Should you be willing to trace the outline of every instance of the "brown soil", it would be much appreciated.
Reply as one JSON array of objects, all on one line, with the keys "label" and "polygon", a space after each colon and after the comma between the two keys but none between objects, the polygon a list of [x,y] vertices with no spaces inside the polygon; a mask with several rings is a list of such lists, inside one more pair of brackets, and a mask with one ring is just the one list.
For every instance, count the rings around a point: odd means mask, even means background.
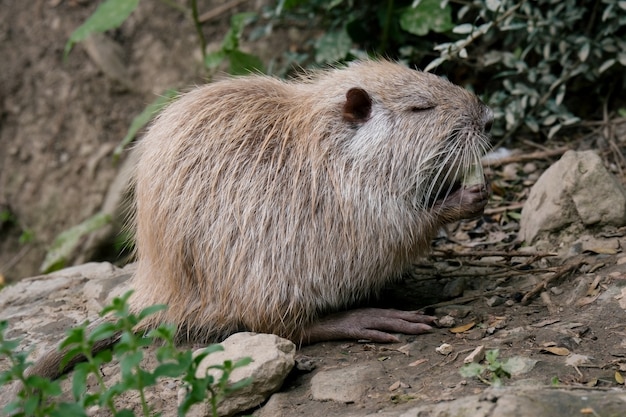
[{"label": "brown soil", "polygon": [[[64,60],[63,50],[70,34],[92,14],[99,2],[79,0],[38,0],[33,2],[5,2],[0,21],[0,174],[0,213],[12,212],[13,220],[0,222],[0,276],[9,281],[36,274],[53,239],[61,232],[85,220],[100,210],[108,187],[121,166],[112,159],[113,150],[125,135],[132,119],[160,94],[171,88],[184,90],[207,80],[209,74],[202,68],[199,41],[190,17],[161,1],[141,1],[139,7],[119,29],[107,33],[104,45],[98,45],[89,52],[86,44],[78,44]],[[203,28],[209,51],[218,48],[229,26],[230,16],[236,12],[261,10],[262,2],[246,1],[205,22]],[[298,38],[298,30],[290,30],[288,36],[278,29],[273,35],[255,42],[252,52],[262,57],[264,62],[273,62],[275,70],[284,51],[292,46],[289,39]],[[213,11],[228,1],[200,1],[201,12]],[[97,54],[102,55],[112,43],[114,51],[98,63]],[[27,243],[20,242],[25,231],[33,238]],[[253,48],[244,42],[242,49]]]}]

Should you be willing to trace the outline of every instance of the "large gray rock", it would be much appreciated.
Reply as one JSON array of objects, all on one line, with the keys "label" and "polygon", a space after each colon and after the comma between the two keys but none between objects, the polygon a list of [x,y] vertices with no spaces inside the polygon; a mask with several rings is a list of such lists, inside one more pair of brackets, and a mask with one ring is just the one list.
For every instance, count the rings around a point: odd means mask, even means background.
[{"label": "large gray rock", "polygon": [[357,365],[344,368],[340,368],[320,371],[313,376],[311,383],[311,394],[315,400],[324,401],[329,400],[346,403],[352,403],[357,402],[362,399],[370,387],[367,383],[370,379],[375,377],[376,372],[371,366],[363,365]]},{"label": "large gray rock", "polygon": [[599,156],[592,151],[577,152],[568,151],[542,175],[532,189],[523,209],[520,224],[520,239],[530,244],[542,232],[556,231],[569,225],[579,223],[584,226],[601,225],[610,225],[621,226],[626,224],[626,192],[617,179],[606,170]]}]

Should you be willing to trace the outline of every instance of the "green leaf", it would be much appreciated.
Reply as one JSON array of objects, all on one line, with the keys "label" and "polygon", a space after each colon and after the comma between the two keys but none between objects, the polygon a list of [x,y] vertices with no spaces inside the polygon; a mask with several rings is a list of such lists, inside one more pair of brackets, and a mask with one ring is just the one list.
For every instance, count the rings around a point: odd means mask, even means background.
[{"label": "green leaf", "polygon": [[111,222],[110,214],[98,213],[79,224],[63,232],[56,237],[47,253],[45,258],[40,268],[42,273],[48,273],[63,267],[70,256],[76,248],[80,245],[82,238],[90,233],[103,227]]},{"label": "green leaf", "polygon": [[238,50],[227,52],[230,64],[230,74],[235,75],[246,75],[252,73],[264,73],[263,62],[257,57]]},{"label": "green leaf", "polygon": [[74,371],[72,382],[72,393],[73,397],[77,400],[83,395],[86,390],[87,382],[87,378],[89,371],[87,367],[77,367]]},{"label": "green leaf", "polygon": [[31,230],[26,229],[22,232],[18,240],[19,244],[24,244],[32,242],[34,238],[34,232]]},{"label": "green leaf", "polygon": [[138,6],[139,0],[107,0],[100,4],[96,10],[82,25],[73,32],[65,46],[64,55],[67,56],[75,44],[84,40],[94,33],[101,33],[119,27]]},{"label": "green leaf", "polygon": [[245,366],[253,362],[251,357],[243,357],[235,362],[232,366],[233,369]]},{"label": "green leaf", "polygon": [[120,361],[120,368],[122,369],[122,373],[129,373],[134,368],[139,365],[139,364],[143,358],[143,351],[136,351],[138,352],[129,353],[123,357]]},{"label": "green leaf", "polygon": [[168,308],[167,305],[163,304],[156,304],[142,309],[138,315],[138,319],[141,320],[160,311],[164,311]]},{"label": "green leaf", "polygon": [[415,35],[422,36],[426,35],[430,31],[440,33],[449,31],[454,27],[451,16],[451,7],[447,4],[443,9],[440,4],[440,0],[421,0],[417,6],[408,8],[400,15],[400,25],[402,29]]},{"label": "green leaf", "polygon": [[85,334],[86,324],[75,327],[67,331],[67,335],[65,339],[61,342],[59,348],[62,349],[72,345],[81,345],[85,338]]},{"label": "green leaf", "polygon": [[166,363],[164,364],[160,364],[154,371],[154,375],[158,377],[169,377],[174,378],[179,376],[185,373],[187,369],[186,368],[185,364],[175,363]]},{"label": "green leaf", "polygon": [[237,50],[239,47],[239,40],[243,32],[244,27],[255,19],[257,15],[253,12],[248,12],[246,13],[239,13],[232,16],[230,23],[230,27],[223,41],[222,46],[222,50],[227,52]]},{"label": "green leaf", "polygon": [[492,364],[496,362],[499,355],[499,349],[492,349],[494,350],[489,350],[485,353],[485,357],[486,361],[490,364]]},{"label": "green leaf", "polygon": [[132,141],[139,131],[147,125],[149,121],[178,95],[177,90],[169,89],[160,96],[158,97],[150,104],[138,115],[133,119],[126,135],[116,147],[113,154],[114,160],[117,160],[121,155],[126,146]]},{"label": "green leaf", "polygon": [[339,30],[331,31],[327,32],[318,39],[315,44],[315,61],[320,64],[329,63],[334,63],[345,59],[352,47],[352,41],[345,27]]},{"label": "green leaf", "polygon": [[464,377],[468,378],[472,377],[476,377],[480,375],[484,370],[484,366],[477,363],[471,363],[464,366],[460,369],[460,374]]},{"label": "green leaf", "polygon": [[249,385],[253,382],[253,378],[251,377],[247,377],[235,382],[228,386],[228,391],[229,393],[243,388]]},{"label": "green leaf", "polygon": [[219,50],[211,53],[207,53],[204,59],[204,64],[207,68],[212,69],[216,68],[226,59],[227,55],[223,50]]},{"label": "green leaf", "polygon": [[93,342],[106,339],[114,335],[117,330],[115,324],[108,322],[106,322],[99,325],[89,334],[88,339],[91,342]]},{"label": "green leaf", "polygon": [[68,403],[64,402],[57,405],[55,409],[49,414],[53,417],[65,417],[69,416],[76,417],[87,417],[86,411],[80,404],[76,403]]}]

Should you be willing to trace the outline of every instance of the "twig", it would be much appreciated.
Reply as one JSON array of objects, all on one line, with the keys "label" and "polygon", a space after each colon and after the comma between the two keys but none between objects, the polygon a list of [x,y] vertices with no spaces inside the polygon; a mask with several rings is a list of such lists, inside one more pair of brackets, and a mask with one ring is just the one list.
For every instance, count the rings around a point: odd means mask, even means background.
[{"label": "twig", "polygon": [[502,295],[507,294],[508,290],[502,289],[498,290],[490,291],[476,295],[461,297],[456,298],[451,300],[441,302],[429,305],[423,307],[422,310],[433,308],[437,308],[452,305],[459,305],[466,304],[473,301],[484,298],[488,298],[495,295]]},{"label": "twig", "polygon": [[16,254],[9,260],[3,265],[0,267],[0,271],[1,270],[7,271],[15,266],[32,248],[34,246],[29,244],[20,249],[17,254]]},{"label": "twig", "polygon": [[536,285],[532,290],[525,294],[521,301],[521,305],[528,305],[531,299],[541,292],[547,288],[549,284],[577,269],[586,262],[581,259],[577,259],[564,267],[553,275],[547,278],[542,282]]},{"label": "twig", "polygon": [[521,202],[520,203],[516,203],[505,206],[496,207],[483,210],[485,215],[489,215],[501,213],[508,211],[512,211],[522,209],[525,203]]},{"label": "twig", "polygon": [[445,249],[435,249],[433,252],[434,255],[440,255],[437,253],[441,253],[440,257],[441,256],[450,257],[472,257],[481,256],[479,257],[493,256],[510,257],[508,258],[517,257],[536,257],[540,258],[544,257],[557,256],[557,253],[545,252],[536,252],[504,251],[499,251],[495,250],[489,251],[488,250],[476,252],[469,253],[459,252],[453,250]]},{"label": "twig", "polygon": [[205,38],[202,30],[201,23],[200,19],[198,15],[197,2],[196,0],[191,0],[191,7],[193,23],[197,33],[200,43],[201,52],[203,60],[204,61],[206,57],[206,38]]},{"label": "twig", "polygon": [[207,12],[206,12],[199,16],[198,21],[200,23],[204,23],[217,17],[225,13],[231,9],[249,0],[233,0],[225,4],[218,6]]},{"label": "twig", "polygon": [[535,160],[542,159],[546,159],[561,155],[571,148],[567,147],[561,147],[556,149],[551,150],[534,152],[527,154],[523,154],[492,160],[483,161],[482,165],[486,167],[495,167],[511,163]]}]

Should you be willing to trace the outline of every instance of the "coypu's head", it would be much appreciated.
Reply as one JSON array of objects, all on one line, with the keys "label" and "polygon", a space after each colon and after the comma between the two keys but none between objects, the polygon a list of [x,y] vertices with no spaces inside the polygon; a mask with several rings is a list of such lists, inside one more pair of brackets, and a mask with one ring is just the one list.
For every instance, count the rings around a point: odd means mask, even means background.
[{"label": "coypu's head", "polygon": [[351,127],[352,135],[343,145],[345,156],[361,164],[360,172],[366,176],[371,172],[370,184],[401,198],[408,198],[417,209],[429,210],[437,200],[444,199],[464,183],[479,184],[484,181],[480,164],[480,158],[489,146],[489,132],[493,119],[492,111],[472,93],[436,75],[413,70],[385,61],[364,61],[352,65],[342,71],[335,72],[334,82],[344,86],[341,108],[343,121]]}]

